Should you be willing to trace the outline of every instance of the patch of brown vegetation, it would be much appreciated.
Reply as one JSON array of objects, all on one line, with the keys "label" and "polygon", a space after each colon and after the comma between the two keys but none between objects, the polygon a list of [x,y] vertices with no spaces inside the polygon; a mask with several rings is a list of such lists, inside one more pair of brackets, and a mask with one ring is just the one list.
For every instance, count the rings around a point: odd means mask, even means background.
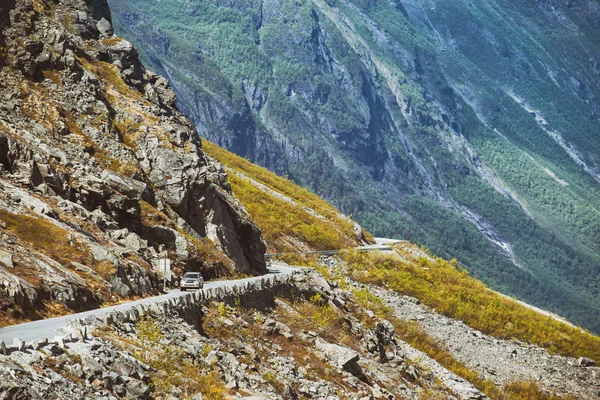
[{"label": "patch of brown vegetation", "polygon": [[172,229],[176,227],[175,226],[171,219],[162,211],[157,209],[149,203],[143,200],[140,200],[141,218],[142,223],[148,226],[159,225],[168,227]]},{"label": "patch of brown vegetation", "polygon": [[57,86],[62,87],[64,86],[62,78],[58,70],[52,69],[47,69],[42,71],[43,77],[50,80],[57,85]]},{"label": "patch of brown vegetation", "polygon": [[114,88],[119,94],[134,100],[139,100],[142,98],[142,94],[138,91],[132,88],[121,78],[118,67],[114,65],[94,59],[88,59],[81,57],[77,57],[77,59],[86,70],[97,77],[105,84],[107,84]]},{"label": "patch of brown vegetation", "polygon": [[20,214],[14,214],[0,208],[0,219],[8,224],[6,231],[16,236],[23,242],[32,248],[42,253],[64,265],[68,265],[72,261],[85,264],[86,253],[82,246],[73,241],[69,241],[70,234],[67,231],[44,219]]},{"label": "patch of brown vegetation", "polygon": [[111,46],[116,44],[122,41],[123,39],[117,36],[113,36],[113,37],[101,40],[102,44],[106,45],[107,46]]},{"label": "patch of brown vegetation", "polygon": [[60,119],[60,113],[55,101],[49,92],[43,85],[28,81],[24,81],[20,86],[23,100],[21,107],[21,111],[24,115],[37,122],[50,132],[52,132],[55,125]]},{"label": "patch of brown vegetation", "polygon": [[113,264],[108,260],[103,260],[98,262],[94,263],[92,269],[100,276],[104,279],[107,280],[114,274],[115,270],[115,268]]},{"label": "patch of brown vegetation", "polygon": [[576,399],[570,396],[566,397],[545,393],[536,382],[512,382],[504,385],[503,390],[506,400],[574,400]]}]

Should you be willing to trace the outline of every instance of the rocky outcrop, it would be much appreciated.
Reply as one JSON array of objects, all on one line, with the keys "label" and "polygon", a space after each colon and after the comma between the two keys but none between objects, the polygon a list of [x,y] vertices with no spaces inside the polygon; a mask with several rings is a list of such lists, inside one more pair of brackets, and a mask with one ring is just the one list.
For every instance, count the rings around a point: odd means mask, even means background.
[{"label": "rocky outcrop", "polygon": [[[0,230],[0,266],[8,308],[43,301],[59,302],[69,308],[88,307],[110,300],[112,296],[143,295],[157,291],[159,282],[150,262],[160,255],[173,258],[175,272],[190,269],[202,271],[209,277],[236,273],[259,274],[266,271],[263,257],[265,247],[259,230],[233,195],[221,165],[203,154],[200,141],[191,123],[177,111],[175,94],[165,79],[144,69],[132,44],[113,35],[110,11],[105,0],[78,0],[41,2],[20,0],[2,3],[0,27],[1,60],[0,71]],[[58,249],[48,245],[53,239],[66,247]],[[45,271],[42,279],[33,279],[37,271]]]}]

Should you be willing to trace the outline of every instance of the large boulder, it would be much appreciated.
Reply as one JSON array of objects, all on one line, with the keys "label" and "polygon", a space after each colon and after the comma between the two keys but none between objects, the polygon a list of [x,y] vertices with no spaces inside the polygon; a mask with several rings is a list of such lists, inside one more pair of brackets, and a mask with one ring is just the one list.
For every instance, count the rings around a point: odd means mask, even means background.
[{"label": "large boulder", "polygon": [[239,272],[248,273],[263,273],[267,271],[264,256],[266,249],[258,228],[249,218],[243,206],[233,195],[226,181],[226,175],[220,164],[201,153],[199,141],[192,136],[188,142],[192,150],[166,148],[156,135],[144,135],[138,142],[138,150],[136,154],[141,165],[152,186],[157,190],[159,198],[175,213],[174,217],[192,236],[207,237],[220,246],[227,256],[233,260]]},{"label": "large boulder", "polygon": [[358,377],[362,377],[363,373],[361,368],[357,363],[360,358],[360,354],[352,349],[334,344],[329,343],[318,338],[315,345],[317,350],[321,351],[331,364],[335,366],[339,369],[350,373]]}]

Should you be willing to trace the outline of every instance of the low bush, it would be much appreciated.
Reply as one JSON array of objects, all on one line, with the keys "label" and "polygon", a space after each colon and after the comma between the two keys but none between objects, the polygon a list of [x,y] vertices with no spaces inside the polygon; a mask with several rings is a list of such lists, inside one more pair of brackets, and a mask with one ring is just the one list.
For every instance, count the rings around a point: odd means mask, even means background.
[{"label": "low bush", "polygon": [[162,340],[164,336],[162,329],[156,321],[148,317],[142,317],[137,324],[139,344],[138,350],[134,353],[135,357],[152,367],[155,371],[151,375],[152,380],[151,385],[156,395],[166,395],[174,387],[180,388],[186,397],[190,397],[200,392],[205,400],[221,400],[226,398],[227,390],[215,371],[203,371],[197,362],[188,357],[179,347],[164,344]]}]

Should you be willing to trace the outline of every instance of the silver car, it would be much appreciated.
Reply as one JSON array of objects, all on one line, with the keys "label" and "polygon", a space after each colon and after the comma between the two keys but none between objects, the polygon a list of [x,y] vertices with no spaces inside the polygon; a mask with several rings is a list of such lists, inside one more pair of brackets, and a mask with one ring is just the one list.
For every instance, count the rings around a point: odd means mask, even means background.
[{"label": "silver car", "polygon": [[180,281],[180,290],[185,291],[188,289],[202,289],[204,284],[202,275],[198,272],[186,272]]}]

